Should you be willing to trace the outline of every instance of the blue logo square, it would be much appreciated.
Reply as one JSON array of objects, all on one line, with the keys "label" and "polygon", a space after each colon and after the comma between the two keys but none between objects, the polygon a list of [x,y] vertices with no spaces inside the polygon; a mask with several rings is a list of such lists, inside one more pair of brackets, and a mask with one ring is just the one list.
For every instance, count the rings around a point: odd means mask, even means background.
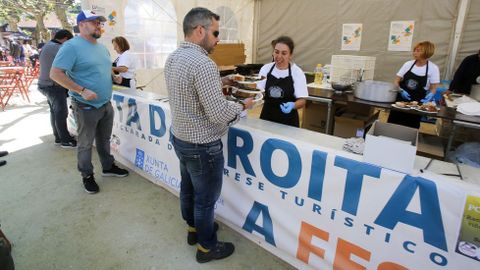
[{"label": "blue logo square", "polygon": [[145,152],[142,150],[137,148],[136,151],[135,166],[141,169],[145,168],[144,167]]}]

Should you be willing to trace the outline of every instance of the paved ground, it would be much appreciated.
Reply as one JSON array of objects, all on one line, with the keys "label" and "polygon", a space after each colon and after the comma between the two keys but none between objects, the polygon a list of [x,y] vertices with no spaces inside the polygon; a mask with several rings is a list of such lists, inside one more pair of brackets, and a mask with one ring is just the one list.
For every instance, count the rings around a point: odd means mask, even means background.
[{"label": "paved ground", "polygon": [[[32,102],[28,104],[16,95],[4,112],[0,112],[0,150],[7,150],[11,153],[3,158],[8,162],[6,166],[0,167],[0,222],[3,230],[14,244],[13,255],[17,269],[53,270],[58,269],[209,269],[293,269],[290,266],[224,225],[219,229],[219,239],[235,242],[236,253],[228,259],[200,265],[195,262],[195,248],[186,244],[186,230],[180,216],[178,198],[134,173],[126,178],[97,178],[102,192],[92,196],[84,192],[79,174],[76,169],[75,151],[62,149],[54,145],[49,123],[49,111],[44,97],[32,86],[30,94]],[[95,154],[94,163],[98,175],[100,166]]]}]

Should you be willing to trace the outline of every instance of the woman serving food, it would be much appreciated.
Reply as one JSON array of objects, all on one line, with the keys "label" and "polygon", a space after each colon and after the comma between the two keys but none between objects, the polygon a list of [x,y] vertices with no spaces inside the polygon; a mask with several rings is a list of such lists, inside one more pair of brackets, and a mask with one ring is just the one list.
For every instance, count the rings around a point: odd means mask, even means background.
[{"label": "woman serving food", "polygon": [[308,97],[308,92],[306,84],[306,78],[302,70],[295,64],[291,62],[294,49],[294,42],[290,37],[282,36],[272,41],[274,62],[266,64],[260,69],[259,76],[265,76],[266,80],[261,81],[257,83],[258,88],[265,89],[265,100],[260,117],[262,119],[292,126],[299,127],[299,118],[297,110],[304,107],[306,102],[305,97]]},{"label": "woman serving food", "polygon": [[[440,81],[439,67],[427,59],[433,56],[435,48],[434,44],[428,41],[424,41],[415,45],[413,52],[413,60],[407,61],[398,72],[394,83],[400,90],[397,96],[397,102],[411,102],[415,101],[423,103],[433,102],[437,86]],[[407,113],[399,111],[391,110],[389,115],[388,122],[415,128],[420,128],[420,123],[421,115]]]}]

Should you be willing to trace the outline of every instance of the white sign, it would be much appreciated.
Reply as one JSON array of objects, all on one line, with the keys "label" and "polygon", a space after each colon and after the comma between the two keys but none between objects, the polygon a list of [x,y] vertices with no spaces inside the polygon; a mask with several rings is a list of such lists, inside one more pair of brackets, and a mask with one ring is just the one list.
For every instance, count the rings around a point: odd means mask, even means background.
[{"label": "white sign", "polygon": [[[440,175],[426,174],[429,178],[407,175],[362,162],[343,152],[305,142],[284,137],[240,124],[232,127],[223,139],[225,160],[224,181],[221,198],[217,202],[216,214],[233,225],[234,229],[258,243],[299,269],[479,269],[478,260],[456,252],[460,226],[467,194],[479,197],[480,187],[472,186],[468,188]],[[149,180],[178,194],[180,183],[179,164],[169,139],[171,117],[168,104],[144,99],[115,92],[112,98],[115,115],[112,144],[112,151],[130,162],[127,166],[148,176]],[[471,238],[480,238],[480,228],[476,228]]]},{"label": "white sign", "polygon": [[360,50],[362,34],[363,26],[362,24],[344,24],[343,23],[342,30],[341,50],[345,50],[358,51]]},{"label": "white sign", "polygon": [[415,21],[391,21],[390,32],[388,44],[388,51],[411,51]]}]

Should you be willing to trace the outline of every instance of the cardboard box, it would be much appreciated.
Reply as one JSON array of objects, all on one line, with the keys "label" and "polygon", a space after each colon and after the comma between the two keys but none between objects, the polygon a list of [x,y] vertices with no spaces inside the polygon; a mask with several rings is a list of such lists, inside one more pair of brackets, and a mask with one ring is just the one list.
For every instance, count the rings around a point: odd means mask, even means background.
[{"label": "cardboard box", "polygon": [[245,51],[245,47],[243,43],[234,44],[218,43],[213,51],[209,56],[218,66],[228,66],[235,65],[244,64],[246,59]]},{"label": "cardboard box", "polygon": [[339,137],[345,138],[358,137],[363,137],[365,128],[369,121],[369,116],[357,115],[350,113],[345,113],[340,116],[335,116],[334,130],[333,135]]},{"label": "cardboard box", "polygon": [[325,133],[327,118],[328,107],[327,104],[319,102],[307,100],[306,105],[303,112],[302,121],[302,128],[303,128],[319,132]]},{"label": "cardboard box", "polygon": [[394,124],[375,121],[372,127],[368,132],[366,136],[363,160],[365,162],[377,165],[386,168],[406,173],[412,173],[413,171],[418,142],[418,130],[416,129]]}]

